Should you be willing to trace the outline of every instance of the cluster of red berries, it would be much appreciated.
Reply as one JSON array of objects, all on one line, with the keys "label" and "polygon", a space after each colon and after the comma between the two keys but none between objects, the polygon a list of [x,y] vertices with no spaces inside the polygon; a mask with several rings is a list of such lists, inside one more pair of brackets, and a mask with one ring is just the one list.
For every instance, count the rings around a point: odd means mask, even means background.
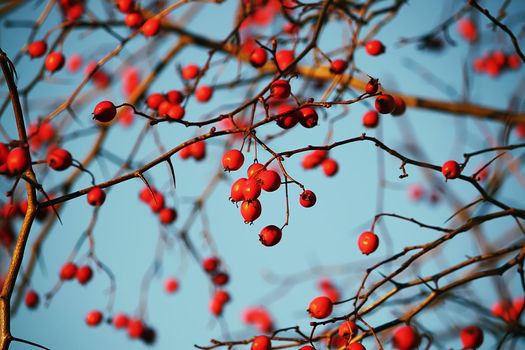
[{"label": "cluster of red berries", "polygon": [[[124,313],[118,313],[112,317],[105,320],[106,322],[111,324],[116,330],[126,330],[130,339],[139,339],[143,341],[147,344],[153,344],[156,338],[156,333],[153,328],[149,327],[140,319],[130,317]],[[85,319],[86,324],[91,327],[99,326],[104,320],[104,316],[102,312],[98,310],[93,310],[88,312]]]},{"label": "cluster of red berries", "polygon": [[274,328],[274,324],[271,316],[269,312],[265,307],[261,306],[254,307],[249,307],[244,310],[241,316],[242,321],[247,324],[254,326],[259,332],[264,333],[271,333]]},{"label": "cluster of red berries", "polygon": [[147,106],[151,109],[157,112],[160,117],[167,118],[175,120],[180,120],[184,118],[185,114],[185,110],[181,104],[185,97],[181,91],[177,90],[170,90],[165,94],[157,93],[153,93],[148,96],[146,102]]},{"label": "cluster of red berries", "polygon": [[375,128],[379,123],[379,114],[390,114],[394,116],[398,116],[403,115],[406,109],[406,105],[403,99],[397,96],[392,96],[387,94],[383,94],[376,97],[374,106],[376,111],[371,110],[366,112],[365,113],[362,118],[362,123],[364,127],[371,128]]},{"label": "cluster of red berries", "polygon": [[[202,267],[206,273],[208,273],[213,284],[218,287],[221,287],[225,285],[229,282],[229,275],[221,269],[221,261],[218,257],[212,256],[207,258],[202,261]],[[228,292],[222,289],[216,289],[209,304],[209,309],[211,313],[215,316],[219,316],[222,314],[225,304],[229,302],[231,298]]]},{"label": "cluster of red berries", "polygon": [[77,266],[74,262],[66,262],[61,268],[59,275],[61,281],[67,281],[71,280],[75,278],[81,285],[85,285],[91,280],[93,276],[93,272],[92,268],[88,265]]},{"label": "cluster of red berries", "polygon": [[502,73],[508,70],[518,70],[521,66],[521,60],[517,53],[513,52],[509,53],[506,53],[501,50],[495,50],[487,53],[480,57],[475,58],[473,62],[473,68],[475,72],[480,73],[484,73],[492,77],[497,77]]},{"label": "cluster of red berries", "polygon": [[[230,193],[230,200],[235,203],[242,201],[240,209],[242,215],[246,223],[251,223],[259,217],[262,211],[261,205],[258,199],[262,190],[269,192],[274,192],[280,187],[281,183],[280,175],[275,171],[266,169],[263,164],[255,163],[248,168],[247,174],[248,178],[240,178],[233,183]],[[225,171],[237,171],[244,165],[244,156],[240,150],[233,149],[225,152],[222,158],[222,164]]]},{"label": "cluster of red berries", "polygon": [[148,205],[153,213],[158,214],[159,220],[162,224],[167,225],[171,224],[176,221],[178,215],[176,210],[173,208],[166,207],[165,198],[163,194],[159,191],[153,188],[144,187],[139,193],[139,197],[142,202]]},{"label": "cluster of red berries", "polygon": [[491,308],[491,314],[494,316],[502,319],[506,322],[512,323],[517,321],[519,316],[523,313],[524,305],[525,307],[525,297],[518,297],[511,301],[509,300],[502,300],[495,302]]},{"label": "cluster of red berries", "polygon": [[312,128],[317,126],[319,117],[317,113],[314,108],[310,107],[303,107],[299,109],[295,108],[287,103],[277,104],[275,114],[280,116],[275,119],[277,125],[283,129],[290,129],[299,124],[305,128]]},{"label": "cluster of red berries", "polygon": [[303,157],[301,164],[304,170],[308,170],[316,168],[320,166],[326,176],[331,177],[337,174],[339,167],[338,162],[332,158],[328,158],[328,152],[324,150],[314,150]]},{"label": "cluster of red berries", "polygon": [[178,153],[181,159],[187,159],[191,157],[197,161],[202,161],[206,156],[206,143],[203,139],[202,141],[195,142],[181,149]]},{"label": "cluster of red berries", "polygon": [[159,32],[161,27],[161,23],[159,19],[155,17],[152,17],[145,20],[139,8],[134,0],[117,0],[116,6],[119,11],[125,15],[124,21],[127,26],[132,29],[136,29],[140,27],[142,34],[147,37],[151,37],[157,35]]}]

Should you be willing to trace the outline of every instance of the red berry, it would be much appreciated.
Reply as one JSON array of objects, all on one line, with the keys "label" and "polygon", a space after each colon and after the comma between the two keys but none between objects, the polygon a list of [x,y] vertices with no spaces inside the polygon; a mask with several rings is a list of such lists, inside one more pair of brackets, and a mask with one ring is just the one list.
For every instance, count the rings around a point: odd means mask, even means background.
[{"label": "red berry", "polygon": [[135,5],[134,0],[118,0],[117,5],[118,8],[120,12],[124,13],[128,13],[132,11],[134,9]]},{"label": "red berry", "polygon": [[97,310],[93,310],[88,313],[85,320],[88,326],[93,327],[99,325],[102,321],[103,316],[101,312]]},{"label": "red berry", "polygon": [[338,173],[338,163],[333,159],[327,158],[329,159],[325,159],[321,164],[321,165],[326,176],[331,177]]},{"label": "red berry", "polygon": [[0,166],[2,166],[6,163],[9,152],[9,149],[7,145],[3,143],[0,143]]},{"label": "red berry", "polygon": [[220,286],[226,285],[229,281],[229,276],[227,273],[223,272],[217,272],[219,273],[215,273],[212,277],[212,281],[215,285]]},{"label": "red berry", "polygon": [[62,171],[68,168],[72,163],[72,155],[67,150],[60,148],[56,148],[47,154],[47,164],[53,169],[58,171]]},{"label": "red berry", "polygon": [[260,47],[254,49],[250,55],[250,62],[252,66],[258,68],[263,66],[267,61],[268,56],[266,50]]},{"label": "red berry", "polygon": [[120,314],[117,314],[113,317],[112,322],[113,326],[117,329],[120,329],[127,328],[129,321],[129,320],[128,316],[122,313],[118,313]]},{"label": "red berry", "polygon": [[26,305],[29,309],[34,309],[38,306],[39,302],[39,297],[37,293],[33,290],[29,290],[26,294],[24,300],[24,301]]},{"label": "red berry", "polygon": [[306,345],[302,347],[298,350],[315,350],[315,348],[309,345]]},{"label": "red berry", "polygon": [[315,298],[311,301],[307,310],[311,317],[315,318],[320,319],[328,317],[332,313],[333,307],[333,303],[330,298],[324,296],[320,296]]},{"label": "red berry", "polygon": [[143,17],[141,13],[139,12],[131,12],[127,14],[126,15],[124,19],[125,24],[130,28],[137,28],[141,25],[143,21]]},{"label": "red berry", "polygon": [[385,48],[381,41],[377,40],[369,40],[365,45],[365,49],[368,54],[373,56],[377,56],[382,54],[385,52]]},{"label": "red berry", "polygon": [[68,21],[73,21],[81,17],[84,12],[84,7],[82,3],[76,3],[66,9],[66,17]]},{"label": "red berry", "polygon": [[375,107],[376,111],[382,114],[388,114],[392,112],[394,110],[395,106],[395,101],[393,97],[390,95],[384,94],[377,96],[377,97],[375,101]]},{"label": "red berry", "polygon": [[399,116],[404,114],[406,110],[406,105],[403,99],[397,96],[394,96],[394,104],[395,102],[394,110],[390,113],[394,116]]},{"label": "red berry", "polygon": [[357,335],[358,330],[357,326],[353,321],[347,320],[339,326],[338,330],[338,334],[342,337],[348,338],[352,338],[356,333]]},{"label": "red berry", "polygon": [[100,102],[96,105],[94,110],[93,113],[93,119],[94,119],[99,122],[106,123],[110,122],[115,118],[117,111],[116,106],[110,101],[105,100]]},{"label": "red berry", "polygon": [[314,206],[316,202],[316,196],[314,192],[310,190],[306,190],[301,193],[299,201],[302,207],[308,208]]},{"label": "red berry", "polygon": [[231,298],[228,292],[224,290],[219,289],[215,291],[213,298],[219,302],[223,304],[224,304],[230,301]]},{"label": "red berry", "polygon": [[159,213],[159,219],[162,224],[167,225],[172,223],[176,220],[177,216],[177,213],[175,209],[171,208],[162,208]]},{"label": "red berry", "polygon": [[199,87],[195,90],[195,96],[197,100],[198,101],[202,103],[208,102],[211,99],[213,95],[213,90],[212,86],[204,85]]},{"label": "red berry", "polygon": [[159,116],[163,117],[167,117],[168,115],[168,114],[173,106],[173,104],[168,101],[164,100],[159,105],[157,109]]},{"label": "red berry", "polygon": [[199,68],[197,65],[193,64],[187,64],[182,70],[182,76],[184,80],[191,80],[195,78],[196,78],[199,73]]},{"label": "red berry", "polygon": [[93,271],[90,266],[85,265],[78,267],[78,268],[76,272],[76,278],[79,283],[83,285],[87,284],[92,278],[93,274]]},{"label": "red berry", "polygon": [[57,71],[61,69],[64,65],[65,63],[65,59],[64,55],[60,52],[52,52],[47,55],[47,56],[44,63],[45,67],[48,71],[52,73]]},{"label": "red berry", "polygon": [[358,239],[358,246],[361,252],[364,254],[368,255],[375,251],[378,247],[379,243],[379,237],[375,234],[372,232],[366,231],[361,233]]},{"label": "red berry", "polygon": [[346,350],[366,350],[366,348],[360,343],[352,343],[347,345]]},{"label": "red berry", "polygon": [[445,177],[447,180],[450,179],[455,179],[460,176],[461,171],[460,166],[457,162],[453,160],[450,160],[445,162],[442,166],[441,172]]},{"label": "red berry", "polygon": [[277,110],[277,114],[281,116],[275,120],[278,126],[284,129],[289,129],[295,126],[299,121],[299,113],[292,106],[284,104],[279,106]]},{"label": "red berry", "polygon": [[262,189],[268,192],[273,192],[277,190],[280,186],[281,184],[281,180],[280,176],[276,171],[270,170],[264,170],[259,173],[256,177]]},{"label": "red berry", "polygon": [[[185,111],[183,107],[178,104],[170,104],[170,107],[167,113],[168,117],[174,120],[182,120],[185,115]],[[159,111],[161,110],[159,107]]]},{"label": "red berry", "polygon": [[348,62],[344,60],[340,59],[336,59],[331,62],[330,68],[330,72],[334,74],[341,74],[346,70],[348,66]]},{"label": "red berry", "polygon": [[270,350],[272,346],[270,338],[266,336],[262,335],[254,338],[251,348],[251,350]]},{"label": "red berry", "polygon": [[153,213],[159,213],[165,206],[165,199],[163,194],[159,192],[155,192],[153,199],[152,197],[148,204]]},{"label": "red berry", "polygon": [[205,141],[199,141],[195,143],[194,143],[189,146],[190,152],[194,159],[198,161],[204,159],[206,154],[206,145]]},{"label": "red berry", "polygon": [[506,64],[508,67],[509,68],[514,70],[519,69],[519,68],[521,64],[521,59],[517,53],[511,53],[513,54],[509,54],[506,58]]},{"label": "red berry", "polygon": [[95,206],[100,206],[104,203],[105,199],[106,196],[104,191],[98,187],[94,187],[88,192],[87,196],[87,200],[90,205]]},{"label": "red berry", "polygon": [[251,201],[256,199],[260,196],[261,192],[261,187],[258,182],[256,178],[250,178],[244,183],[243,190],[243,196],[245,201]]},{"label": "red berry", "polygon": [[146,102],[147,106],[151,109],[156,110],[160,107],[159,106],[165,99],[163,95],[159,93],[154,93],[149,95]]},{"label": "red berry", "polygon": [[77,265],[72,262],[66,262],[62,267],[60,271],[60,279],[63,280],[70,280],[74,278],[76,274],[77,270]]},{"label": "red berry", "polygon": [[273,246],[279,243],[282,237],[282,233],[281,229],[276,226],[272,225],[271,225],[264,227],[261,231],[259,237],[260,242],[265,246],[269,246],[267,247]]},{"label": "red berry", "polygon": [[160,28],[160,23],[159,19],[153,17],[148,19],[147,19],[142,26],[141,30],[144,36],[149,37],[154,36],[159,32]]},{"label": "red berry", "polygon": [[418,332],[414,327],[410,326],[400,326],[394,330],[393,340],[393,344],[396,349],[401,350],[410,350],[414,349],[418,347],[420,343],[420,336]]},{"label": "red berry", "polygon": [[223,303],[220,301],[215,299],[211,299],[209,305],[209,309],[211,313],[215,316],[219,316],[222,314],[224,303]]},{"label": "red berry", "polygon": [[249,201],[243,201],[242,205],[241,203],[240,211],[245,223],[251,223],[254,221],[261,215],[262,209],[260,202],[256,199]]},{"label": "red berry", "polygon": [[290,68],[291,63],[295,60],[294,53],[292,50],[281,50],[276,52],[275,57],[276,62],[278,66],[281,71],[285,71],[289,68]]},{"label": "red berry", "polygon": [[43,142],[47,142],[51,141],[54,137],[55,135],[55,131],[53,125],[49,122],[42,122],[38,127],[37,134],[38,138]]},{"label": "red berry", "polygon": [[476,326],[472,325],[463,328],[460,332],[460,338],[464,348],[469,349],[474,349],[479,348],[482,344],[484,339],[484,335],[482,329]]},{"label": "red berry", "polygon": [[409,198],[413,201],[419,201],[424,195],[424,190],[422,186],[418,184],[413,184],[408,188],[408,192]]},{"label": "red berry", "polygon": [[204,270],[209,273],[216,271],[220,264],[220,259],[216,257],[212,256],[213,257],[209,257],[203,260],[202,265]]},{"label": "red berry", "polygon": [[254,163],[248,168],[247,172],[248,178],[250,178],[257,177],[264,169],[264,165],[260,163]]},{"label": "red berry", "polygon": [[19,174],[29,167],[30,161],[27,153],[23,148],[16,147],[11,150],[8,154],[5,162],[7,167],[8,172],[11,174]]},{"label": "red berry", "polygon": [[302,126],[306,128],[311,128],[315,127],[318,123],[318,115],[316,111],[313,108],[309,107],[304,107],[299,110],[299,121]]},{"label": "red berry", "polygon": [[36,41],[29,44],[27,48],[28,55],[32,58],[38,58],[43,56],[47,50],[47,45],[46,41],[42,40],[38,41]]},{"label": "red berry", "polygon": [[242,152],[238,150],[234,149],[225,152],[222,158],[222,164],[224,168],[225,171],[235,171],[241,168],[244,162],[244,156]]},{"label": "red berry", "polygon": [[127,331],[128,329],[128,336],[131,338],[140,338],[145,328],[144,324],[141,320],[137,319],[130,319],[128,322]]},{"label": "red berry", "polygon": [[171,90],[166,94],[167,98],[168,101],[173,104],[180,104],[183,102],[184,98],[184,96],[181,91],[177,90]]},{"label": "red berry", "polygon": [[378,92],[379,86],[378,80],[376,79],[371,78],[368,82],[365,87],[365,92],[371,95],[372,95]]},{"label": "red berry", "polygon": [[167,278],[164,283],[164,288],[166,292],[167,293],[171,294],[177,291],[179,287],[179,283],[177,279],[172,277],[168,278]]},{"label": "red berry", "polygon": [[270,87],[270,93],[273,98],[282,100],[286,99],[290,96],[291,92],[291,88],[289,82],[285,80],[280,79],[273,82],[272,83]]},{"label": "red berry", "polygon": [[232,184],[230,195],[230,200],[234,202],[243,201],[244,199],[244,186],[247,180],[246,178],[241,178],[237,180]]},{"label": "red berry", "polygon": [[471,43],[477,41],[478,37],[478,33],[477,28],[474,22],[469,18],[465,18],[458,21],[458,31],[461,36],[467,41]]},{"label": "red berry", "polygon": [[324,159],[326,159],[328,153],[324,150],[314,150],[303,158],[301,165],[302,165],[304,169],[312,169],[320,165]]},{"label": "red berry", "polygon": [[368,128],[374,128],[378,125],[379,121],[379,116],[377,112],[373,111],[368,111],[363,115],[362,120],[362,125]]}]

